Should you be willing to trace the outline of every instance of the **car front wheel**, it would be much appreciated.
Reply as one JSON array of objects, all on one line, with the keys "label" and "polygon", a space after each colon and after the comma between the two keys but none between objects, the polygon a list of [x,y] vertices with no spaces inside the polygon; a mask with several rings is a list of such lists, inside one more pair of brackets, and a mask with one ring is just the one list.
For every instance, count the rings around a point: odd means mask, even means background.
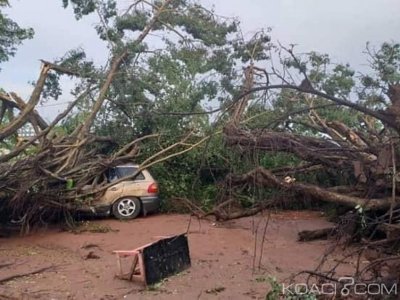
[{"label": "car front wheel", "polygon": [[123,219],[123,220],[136,218],[140,213],[141,207],[141,203],[139,199],[132,197],[125,197],[118,200],[113,204],[112,211],[114,216],[118,219]]}]

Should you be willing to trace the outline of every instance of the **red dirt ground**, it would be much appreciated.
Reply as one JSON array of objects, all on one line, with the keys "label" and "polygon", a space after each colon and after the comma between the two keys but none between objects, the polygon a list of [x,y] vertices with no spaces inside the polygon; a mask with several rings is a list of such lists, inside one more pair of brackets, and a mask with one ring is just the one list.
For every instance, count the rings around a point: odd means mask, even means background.
[{"label": "red dirt ground", "polygon": [[[302,230],[309,230],[329,226],[320,213],[300,212],[281,212],[272,214],[266,232],[260,268],[258,268],[259,262],[261,239],[267,216],[258,216],[217,224],[210,221],[191,219],[188,237],[192,262],[192,267],[186,271],[170,278],[146,290],[137,284],[115,278],[116,261],[112,251],[132,249],[153,241],[153,237],[187,232],[190,215],[156,215],[124,222],[111,219],[87,221],[81,228],[91,230],[78,233],[49,229],[34,233],[29,236],[0,239],[0,280],[8,276],[32,271],[47,266],[55,266],[55,268],[42,273],[12,280],[0,285],[0,299],[8,299],[13,297],[25,299],[264,299],[268,288],[265,278],[271,275],[283,280],[292,274],[305,269],[312,269],[318,264],[329,242],[321,241],[303,243],[297,242],[297,233]],[[258,225],[257,256],[254,260],[255,239],[254,230]],[[98,259],[85,259],[91,250]],[[112,229],[104,233],[95,233],[91,231],[106,231]],[[251,269],[255,261],[256,272]],[[13,263],[7,267],[1,266],[7,263]]]}]

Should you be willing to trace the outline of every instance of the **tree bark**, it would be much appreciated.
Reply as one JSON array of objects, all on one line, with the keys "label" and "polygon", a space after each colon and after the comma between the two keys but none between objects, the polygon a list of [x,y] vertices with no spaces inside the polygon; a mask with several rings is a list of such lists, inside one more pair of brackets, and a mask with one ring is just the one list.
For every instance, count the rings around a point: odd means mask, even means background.
[{"label": "tree bark", "polygon": [[42,67],[39,78],[28,102],[25,107],[21,112],[19,116],[13,120],[5,127],[0,131],[0,141],[7,137],[13,134],[26,123],[30,115],[38,103],[40,99],[41,94],[50,68],[48,65],[44,64]]},{"label": "tree bark", "polygon": [[331,227],[332,228],[327,228],[312,230],[305,230],[298,233],[299,241],[311,241],[319,239],[326,239],[331,235],[334,233],[335,228]]},{"label": "tree bark", "polygon": [[243,175],[231,175],[228,179],[233,184],[255,183],[259,186],[271,188],[275,188],[294,192],[298,194],[307,196],[322,201],[329,202],[353,208],[358,205],[362,207],[366,210],[386,209],[390,207],[391,203],[391,198],[375,199],[368,199],[336,193],[314,185],[294,182],[287,183],[279,179],[269,171],[261,167],[259,167]]}]

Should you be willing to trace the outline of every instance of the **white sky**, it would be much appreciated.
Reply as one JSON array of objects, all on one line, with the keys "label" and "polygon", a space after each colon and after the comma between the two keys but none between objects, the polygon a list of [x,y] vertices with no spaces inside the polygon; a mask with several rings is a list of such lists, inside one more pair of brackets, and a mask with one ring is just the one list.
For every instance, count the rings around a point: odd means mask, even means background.
[{"label": "white sky", "polygon": [[[218,14],[229,17],[238,17],[244,33],[250,35],[261,28],[272,27],[272,39],[287,45],[291,43],[299,45],[298,50],[303,51],[316,51],[330,54],[335,62],[348,62],[356,69],[362,69],[366,61],[362,53],[368,40],[377,46],[385,41],[400,41],[400,0],[246,0],[200,0],[207,7],[214,7]],[[94,15],[77,22],[74,17],[71,9],[63,10],[61,0],[10,0],[11,8],[7,9],[7,13],[22,26],[33,27],[35,31],[34,39],[27,41],[20,47],[16,56],[6,63],[2,64],[0,75],[0,86],[8,91],[15,91],[26,98],[29,94],[31,88],[27,82],[36,79],[40,65],[39,59],[52,60],[63,55],[69,49],[80,47],[84,48],[90,57],[98,63],[104,62],[106,54],[105,44],[97,38],[93,25],[98,21]],[[57,106],[46,106],[39,110],[46,115],[56,114],[63,107]],[[126,7],[134,0],[119,0],[120,7]],[[60,103],[71,99],[61,98]]]}]

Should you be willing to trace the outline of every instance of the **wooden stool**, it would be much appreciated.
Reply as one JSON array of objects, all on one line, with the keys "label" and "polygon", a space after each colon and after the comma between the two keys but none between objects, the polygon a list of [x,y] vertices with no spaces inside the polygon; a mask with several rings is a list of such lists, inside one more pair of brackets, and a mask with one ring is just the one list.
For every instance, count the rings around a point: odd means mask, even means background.
[{"label": "wooden stool", "polygon": [[[158,282],[164,278],[177,273],[189,267],[191,265],[187,238],[186,234],[181,234],[181,235],[162,237],[156,241],[135,249],[133,250],[123,250],[113,251],[117,258],[117,266],[118,272],[116,276],[121,279],[132,281],[137,281],[146,286]],[[121,259],[132,257],[132,264],[128,271],[124,271],[123,268]]]}]

